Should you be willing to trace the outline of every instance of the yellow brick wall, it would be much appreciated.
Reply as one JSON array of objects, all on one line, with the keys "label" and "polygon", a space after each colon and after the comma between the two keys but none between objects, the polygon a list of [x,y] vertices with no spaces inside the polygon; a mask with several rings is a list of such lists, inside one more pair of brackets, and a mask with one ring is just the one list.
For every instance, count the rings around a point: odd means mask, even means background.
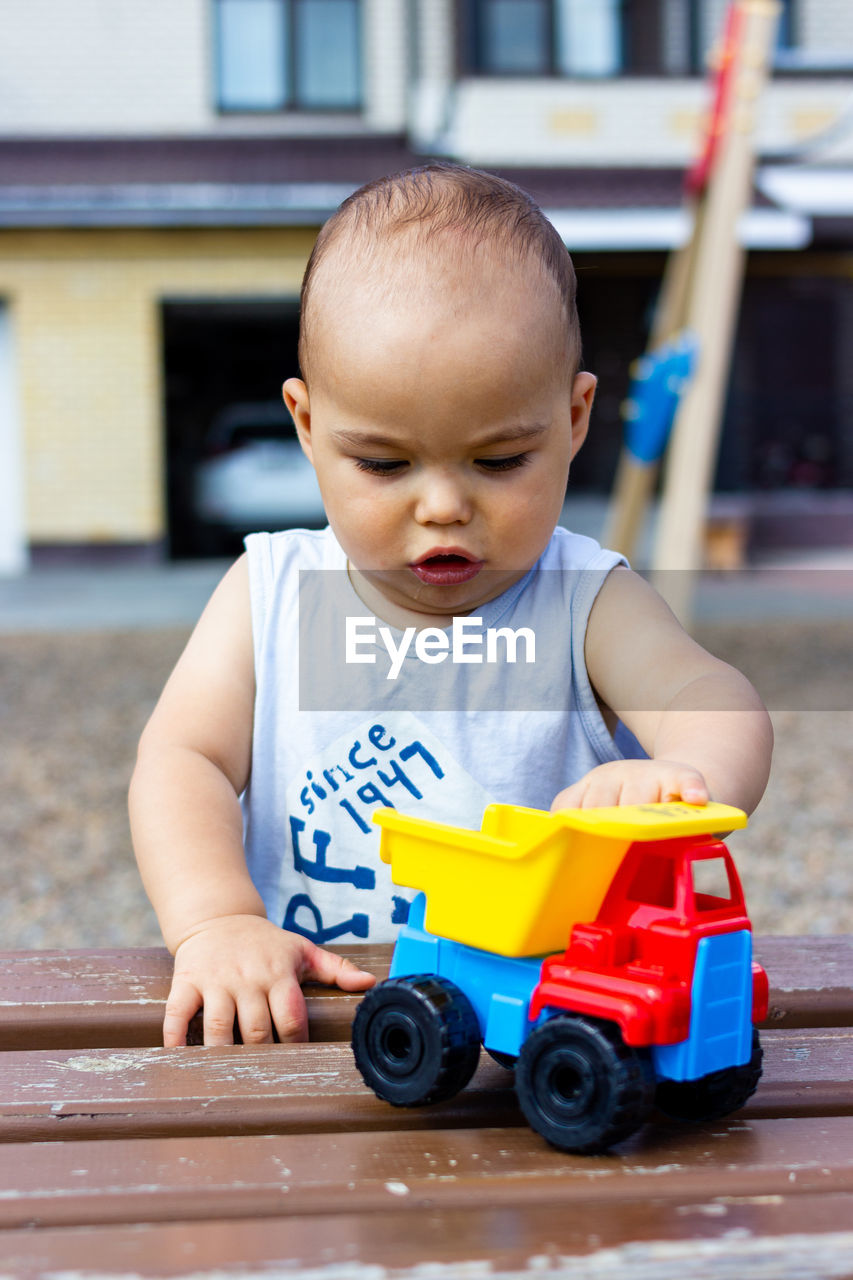
[{"label": "yellow brick wall", "polygon": [[23,435],[27,531],[33,542],[150,541],[165,534],[162,367],[160,301],[167,298],[258,297],[295,298],[315,232],[302,229],[255,229],[244,231],[162,231],[0,232],[0,298],[9,304],[14,333]]}]

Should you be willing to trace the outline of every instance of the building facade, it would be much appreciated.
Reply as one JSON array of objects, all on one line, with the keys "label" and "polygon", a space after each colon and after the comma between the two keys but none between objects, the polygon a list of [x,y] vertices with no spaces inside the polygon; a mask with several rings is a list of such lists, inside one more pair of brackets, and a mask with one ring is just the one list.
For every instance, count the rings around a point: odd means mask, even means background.
[{"label": "building facade", "polygon": [[[157,555],[198,555],[209,549],[193,509],[193,479],[218,416],[233,403],[273,403],[283,378],[294,371],[299,282],[316,230],[346,194],[368,178],[436,155],[492,169],[522,182],[549,212],[577,261],[587,362],[600,376],[596,431],[577,461],[576,484],[606,491],[619,445],[619,415],[630,359],[641,353],[666,254],[685,232],[681,176],[696,154],[708,107],[707,60],[722,31],[726,0],[145,0],[5,0],[0,59],[0,471],[9,494],[0,523],[0,567],[21,565],[29,548],[121,546]],[[741,231],[750,254],[717,487],[776,500],[794,487],[804,508],[816,491],[840,511],[853,484],[853,390],[848,358],[853,330],[853,12],[847,0],[789,0],[782,7],[772,79],[756,110],[756,198]]]}]

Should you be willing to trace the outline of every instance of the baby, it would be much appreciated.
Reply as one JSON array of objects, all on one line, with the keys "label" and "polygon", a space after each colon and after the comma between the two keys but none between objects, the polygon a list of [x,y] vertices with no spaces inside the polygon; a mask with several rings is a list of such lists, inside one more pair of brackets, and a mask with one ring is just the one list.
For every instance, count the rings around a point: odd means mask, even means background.
[{"label": "baby", "polygon": [[558,526],[572,460],[588,432],[596,378],[581,369],[573,267],[559,236],[530,199],[514,185],[478,171],[437,163],[372,183],[350,197],[320,232],[302,287],[300,377],[286,380],[283,393],[303,449],[315,467],[330,528],[253,536],[210,600],[142,736],[130,797],[133,837],[142,875],[176,965],[163,1027],[165,1045],[183,1044],[190,1018],[203,1006],[205,1043],[231,1044],[235,1020],[246,1043],[306,1037],[302,981],[315,980],[359,992],[373,977],[321,945],[331,940],[390,940],[407,914],[407,899],[379,860],[372,812],[379,804],[478,828],[484,806],[495,799],[542,808],[616,805],[675,799],[702,805],[711,797],[752,811],[767,784],[772,738],[768,716],[748,681],[688,638],[660,597],[615,554]]}]

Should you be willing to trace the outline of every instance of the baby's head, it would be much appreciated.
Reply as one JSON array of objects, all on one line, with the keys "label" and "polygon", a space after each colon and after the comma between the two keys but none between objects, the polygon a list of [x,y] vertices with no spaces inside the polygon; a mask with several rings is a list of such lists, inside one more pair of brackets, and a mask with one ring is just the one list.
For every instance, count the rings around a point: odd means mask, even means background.
[{"label": "baby's head", "polygon": [[576,303],[576,278],[571,258],[557,231],[530,197],[516,185],[491,174],[443,162],[432,163],[370,182],[351,195],[321,229],[307,265],[302,285],[299,356],[302,373],[309,387],[319,367],[338,307],[358,287],[360,306],[369,299],[383,307],[396,300],[411,305],[414,292],[439,293],[447,284],[464,290],[496,284],[501,276],[523,275],[526,288],[554,303],[546,340],[553,346],[570,384],[579,366],[581,345]]},{"label": "baby's head", "polygon": [[330,523],[348,556],[361,597],[391,621],[468,612],[515,580],[541,555],[560,513],[571,459],[585,437],[595,380],[579,370],[580,342],[572,261],[555,229],[525,192],[498,177],[448,164],[436,163],[370,183],[348,199],[320,232],[303,283],[299,356],[303,376],[285,383],[285,396],[304,448],[316,468]]}]

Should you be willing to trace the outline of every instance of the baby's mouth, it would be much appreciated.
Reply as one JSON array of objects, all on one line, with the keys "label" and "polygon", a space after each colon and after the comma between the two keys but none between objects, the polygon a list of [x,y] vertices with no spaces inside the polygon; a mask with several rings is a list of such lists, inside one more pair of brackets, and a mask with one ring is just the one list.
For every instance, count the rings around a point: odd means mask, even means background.
[{"label": "baby's mouth", "polygon": [[454,585],[466,582],[475,577],[483,567],[483,561],[476,560],[465,554],[456,552],[443,552],[428,555],[410,566],[415,574],[423,583],[431,585]]}]

